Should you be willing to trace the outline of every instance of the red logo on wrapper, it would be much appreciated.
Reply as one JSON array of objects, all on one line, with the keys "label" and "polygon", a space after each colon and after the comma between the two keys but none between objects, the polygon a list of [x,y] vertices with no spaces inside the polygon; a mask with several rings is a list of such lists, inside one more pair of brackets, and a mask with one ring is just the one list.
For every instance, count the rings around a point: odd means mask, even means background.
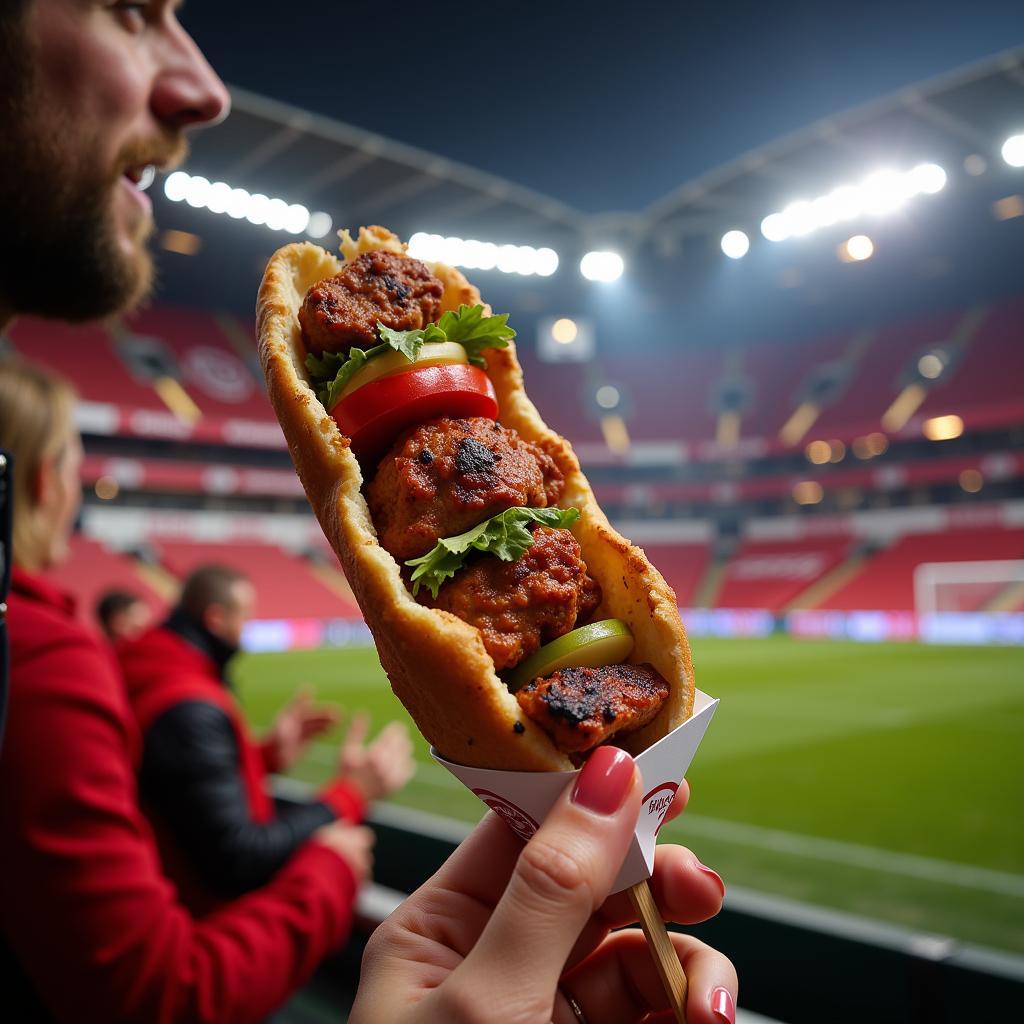
[{"label": "red logo on wrapper", "polygon": [[520,808],[506,799],[484,789],[473,789],[472,792],[501,817],[515,834],[524,840],[529,840],[539,828],[538,823],[528,814]]},{"label": "red logo on wrapper", "polygon": [[658,822],[655,835],[660,831],[665,822],[665,818],[678,789],[678,784],[671,782],[665,782],[655,788],[643,797],[642,805],[647,814],[657,816]]}]

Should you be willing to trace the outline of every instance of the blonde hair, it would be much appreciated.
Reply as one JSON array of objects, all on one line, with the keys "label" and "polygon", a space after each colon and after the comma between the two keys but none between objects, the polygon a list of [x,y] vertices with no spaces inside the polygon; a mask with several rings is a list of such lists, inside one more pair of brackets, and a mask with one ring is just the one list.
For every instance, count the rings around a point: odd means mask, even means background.
[{"label": "blonde hair", "polygon": [[0,447],[14,454],[12,489],[13,507],[13,562],[31,570],[40,568],[49,543],[46,525],[34,512],[33,482],[42,463],[48,459],[59,460],[74,435],[75,392],[66,380],[38,366],[15,359],[2,359],[0,363]]}]

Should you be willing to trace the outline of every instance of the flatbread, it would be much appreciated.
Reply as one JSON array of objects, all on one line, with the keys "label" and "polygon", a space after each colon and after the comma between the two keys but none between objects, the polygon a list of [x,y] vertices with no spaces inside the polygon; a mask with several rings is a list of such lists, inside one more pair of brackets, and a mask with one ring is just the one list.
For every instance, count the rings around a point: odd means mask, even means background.
[{"label": "flatbread", "polygon": [[[393,689],[425,737],[447,759],[472,766],[508,770],[571,770],[572,762],[554,746],[547,733],[523,714],[517,701],[497,675],[479,630],[448,612],[420,606],[405,586],[397,562],[379,543],[362,490],[363,474],[346,438],[318,400],[308,381],[298,311],[310,286],[341,271],[342,261],[313,243],[295,243],[280,248],[270,260],[257,299],[259,354],[270,396],[304,490],[326,536],[339,559],[375,641],[379,656]],[[507,348],[486,351],[487,372],[497,392],[501,423],[548,451],[566,478],[560,505],[577,507],[582,515],[572,529],[589,570],[602,586],[603,600],[595,618],[623,618],[633,630],[636,646],[629,661],[650,663],[669,681],[670,691],[664,707],[648,727],[614,741],[636,754],[686,720],[692,712],[694,689],[691,655],[674,593],[641,550],[616,533],[601,510],[568,442],[546,426],[526,394],[513,342]],[[405,253],[405,246],[386,228],[361,228],[357,241],[342,231],[342,252],[347,261],[376,248]],[[443,311],[480,302],[479,292],[454,268],[432,263],[431,268],[444,284]]]}]

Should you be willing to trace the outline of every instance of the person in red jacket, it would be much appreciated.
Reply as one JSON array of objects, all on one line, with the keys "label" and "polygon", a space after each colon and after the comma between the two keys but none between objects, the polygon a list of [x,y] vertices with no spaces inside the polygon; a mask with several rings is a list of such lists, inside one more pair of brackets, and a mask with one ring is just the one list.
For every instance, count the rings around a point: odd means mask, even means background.
[{"label": "person in red jacket", "polygon": [[240,647],[243,628],[256,602],[254,586],[241,572],[224,565],[208,564],[195,569],[185,581],[178,604],[164,624],[117,648],[130,700],[143,736],[140,788],[143,805],[155,825],[165,866],[186,904],[196,913],[206,913],[225,900],[267,883],[317,829],[336,819],[361,822],[366,803],[387,795],[404,784],[412,774],[411,742],[402,723],[391,722],[371,745],[362,744],[363,723],[357,719],[340,753],[340,777],[323,789],[318,800],[276,806],[267,791],[267,772],[285,770],[299,757],[310,740],[335,724],[338,715],[330,708],[314,706],[305,691],[281,713],[262,745],[253,740],[227,678],[228,665]]},{"label": "person in red jacket", "polygon": [[11,655],[9,724],[0,759],[0,978],[7,1004],[34,1008],[20,1012],[19,1021],[50,1019],[104,1022],[254,1022],[262,1019],[306,981],[325,954],[338,947],[348,932],[356,887],[368,871],[371,837],[365,829],[334,823],[318,828],[269,883],[199,919],[185,908],[164,871],[152,830],[140,809],[136,780],[143,745],[110,647],[73,617],[73,601],[39,574],[62,560],[80,500],[81,445],[73,424],[73,395],[65,383],[43,371],[9,361],[0,365],[0,445],[15,454],[12,590],[8,602]]}]

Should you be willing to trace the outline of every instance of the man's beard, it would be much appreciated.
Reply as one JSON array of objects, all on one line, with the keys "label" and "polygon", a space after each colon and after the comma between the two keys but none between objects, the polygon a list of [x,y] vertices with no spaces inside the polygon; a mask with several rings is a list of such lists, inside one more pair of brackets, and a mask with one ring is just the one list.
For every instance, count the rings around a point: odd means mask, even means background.
[{"label": "man's beard", "polygon": [[168,134],[147,142],[129,143],[105,174],[82,169],[96,150],[87,135],[73,125],[46,124],[46,105],[35,101],[31,69],[25,68],[26,75],[2,103],[1,125],[5,132],[4,154],[0,163],[0,237],[5,250],[5,268],[0,274],[0,301],[14,312],[75,321],[92,320],[131,308],[149,295],[153,277],[152,258],[145,243],[153,228],[151,217],[141,216],[129,247],[119,236],[115,204],[123,169],[145,163],[170,163],[185,150],[180,136]]},{"label": "man's beard", "polygon": [[0,293],[14,312],[75,321],[97,319],[134,306],[148,295],[152,280],[152,260],[144,241],[152,229],[151,219],[140,219],[139,232],[129,250],[119,241],[113,206],[116,182],[61,181],[60,163],[34,167],[27,159],[20,159],[12,181],[9,166],[0,175],[0,227],[8,262],[0,278]]}]

